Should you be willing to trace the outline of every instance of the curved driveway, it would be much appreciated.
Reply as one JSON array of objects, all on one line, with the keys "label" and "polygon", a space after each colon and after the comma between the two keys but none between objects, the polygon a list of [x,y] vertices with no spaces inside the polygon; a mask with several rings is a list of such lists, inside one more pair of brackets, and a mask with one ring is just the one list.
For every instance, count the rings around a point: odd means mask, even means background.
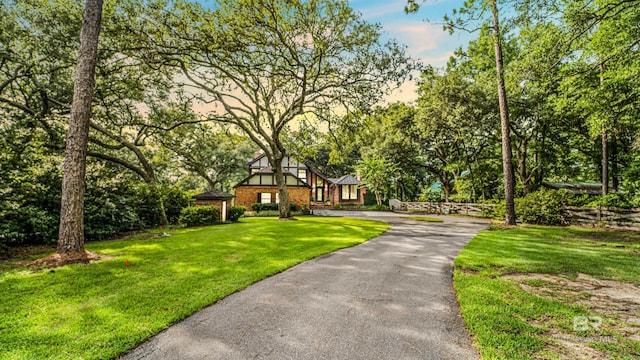
[{"label": "curved driveway", "polygon": [[429,223],[401,219],[398,214],[358,212],[347,215],[383,220],[390,223],[393,227],[382,235],[358,246],[338,251],[301,264],[240,291],[193,315],[156,336],[123,357],[129,359],[478,359],[478,354],[472,347],[469,334],[463,324],[452,285],[452,263],[456,255],[475,234],[489,225],[484,221],[460,217],[443,217],[445,223]]}]

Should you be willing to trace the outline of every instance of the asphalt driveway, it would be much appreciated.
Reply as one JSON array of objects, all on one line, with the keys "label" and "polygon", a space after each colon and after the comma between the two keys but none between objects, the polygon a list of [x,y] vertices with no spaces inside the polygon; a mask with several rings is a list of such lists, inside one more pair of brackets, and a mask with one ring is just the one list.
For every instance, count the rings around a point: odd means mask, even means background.
[{"label": "asphalt driveway", "polygon": [[230,296],[162,332],[123,357],[127,359],[478,359],[478,354],[472,347],[469,334],[463,324],[452,285],[452,262],[456,255],[475,234],[489,225],[485,222],[461,217],[443,217],[445,223],[428,223],[403,219],[392,213],[349,212],[350,216],[367,217],[389,222],[393,227],[383,235],[355,247],[338,251],[301,264]]}]

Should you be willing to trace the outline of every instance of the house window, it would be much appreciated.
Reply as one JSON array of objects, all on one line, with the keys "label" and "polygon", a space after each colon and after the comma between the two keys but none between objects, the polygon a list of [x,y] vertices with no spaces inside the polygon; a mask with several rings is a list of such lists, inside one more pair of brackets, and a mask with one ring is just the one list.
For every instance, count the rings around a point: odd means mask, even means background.
[{"label": "house window", "polygon": [[357,200],[358,198],[358,185],[342,185],[340,186],[341,190],[341,199],[344,200]]},{"label": "house window", "polygon": [[279,203],[279,193],[276,193],[275,196],[275,203]]},{"label": "house window", "polygon": [[324,188],[320,187],[318,188],[316,188],[316,201],[319,202],[323,202],[324,200]]},{"label": "house window", "polygon": [[259,193],[259,202],[262,203],[271,203],[271,193]]},{"label": "house window", "polygon": [[308,182],[307,177],[307,170],[305,169],[298,169],[297,172],[297,177],[301,179],[305,182]]}]

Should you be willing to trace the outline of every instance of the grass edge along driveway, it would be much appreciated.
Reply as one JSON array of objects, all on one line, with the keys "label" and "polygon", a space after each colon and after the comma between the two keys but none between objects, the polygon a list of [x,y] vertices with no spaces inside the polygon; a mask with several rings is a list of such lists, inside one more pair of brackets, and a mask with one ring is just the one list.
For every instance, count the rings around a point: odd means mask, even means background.
[{"label": "grass edge along driveway", "polygon": [[[516,228],[503,228],[495,226],[478,234],[461,252],[455,261],[454,284],[466,326],[470,331],[483,359],[555,359],[564,358],[621,359],[640,359],[640,341],[632,341],[627,335],[640,331],[640,323],[631,327],[622,323],[623,318],[613,304],[598,308],[591,305],[598,299],[589,291],[571,291],[564,281],[551,282],[544,279],[566,279],[569,284],[577,282],[581,273],[593,278],[640,285],[640,234],[620,233],[598,230],[566,227],[520,226]],[[575,331],[574,320],[576,316],[587,319],[591,316],[598,316],[604,321],[597,331],[593,326],[586,326],[587,330]],[[629,304],[622,303],[621,311],[628,311]],[[640,310],[636,309],[632,316],[640,318]],[[518,281],[513,279],[524,278],[528,280]]]},{"label": "grass edge along driveway", "polygon": [[343,248],[359,244],[386,231],[390,227],[386,223],[360,219],[332,217],[300,217],[298,221],[277,221],[273,218],[243,218],[240,223],[172,231],[173,236],[87,243],[88,250],[108,255],[114,258],[86,266],[76,265],[33,273],[23,269],[0,273],[0,315],[0,358],[17,359],[106,359],[116,357],[176,322],[207,306],[264,278],[282,271],[306,260]]}]

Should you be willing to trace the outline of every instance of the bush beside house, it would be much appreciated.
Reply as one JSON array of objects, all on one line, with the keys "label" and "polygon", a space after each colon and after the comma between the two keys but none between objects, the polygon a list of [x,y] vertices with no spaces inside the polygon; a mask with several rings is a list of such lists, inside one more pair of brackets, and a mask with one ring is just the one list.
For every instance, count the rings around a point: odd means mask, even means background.
[{"label": "bush beside house", "polygon": [[233,222],[237,222],[241,216],[245,213],[246,209],[246,207],[242,206],[235,206],[230,208],[229,213],[229,221]]},{"label": "bush beside house", "polygon": [[[251,209],[256,212],[267,211],[278,211],[279,209],[279,204],[277,203],[254,203],[252,204],[251,205]],[[297,209],[297,204],[293,202],[290,202],[290,210],[292,211],[296,211]]]},{"label": "bush beside house", "polygon": [[183,209],[180,216],[179,221],[182,224],[186,225],[187,227],[198,226],[212,225],[218,222],[220,218],[220,210],[215,206],[192,206]]}]

